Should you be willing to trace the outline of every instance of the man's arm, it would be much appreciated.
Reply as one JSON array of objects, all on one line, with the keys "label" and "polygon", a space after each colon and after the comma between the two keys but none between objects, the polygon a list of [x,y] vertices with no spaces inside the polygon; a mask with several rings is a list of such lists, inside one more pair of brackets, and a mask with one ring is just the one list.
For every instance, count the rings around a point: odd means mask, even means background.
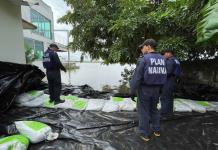
[{"label": "man's arm", "polygon": [[137,66],[133,76],[130,82],[131,95],[132,94],[136,94],[136,92],[140,85],[143,81],[144,76],[144,72],[145,62],[143,58],[140,58],[140,60]]},{"label": "man's arm", "polygon": [[175,67],[175,63],[173,59],[170,59],[166,61],[167,75],[169,77],[173,75],[174,73]]},{"label": "man's arm", "polygon": [[59,58],[57,53],[54,53],[53,58],[54,61],[57,66],[57,67],[66,72],[66,70],[62,63],[61,62]]}]

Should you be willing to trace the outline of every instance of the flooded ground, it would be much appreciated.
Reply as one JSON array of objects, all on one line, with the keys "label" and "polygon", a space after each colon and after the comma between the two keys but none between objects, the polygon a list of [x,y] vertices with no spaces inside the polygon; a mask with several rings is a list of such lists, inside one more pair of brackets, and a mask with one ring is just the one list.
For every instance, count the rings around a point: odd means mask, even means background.
[{"label": "flooded ground", "polygon": [[[104,85],[109,85],[113,87],[115,86],[119,86],[120,84],[119,80],[121,80],[122,79],[121,74],[125,67],[130,68],[135,66],[131,65],[133,66],[127,65],[114,64],[110,65],[104,65],[100,63],[76,63],[76,66],[79,66],[79,69],[70,71],[66,72],[68,73],[61,72],[62,76],[62,82],[66,84],[81,85],[87,84],[91,86],[95,89],[97,90],[101,90]],[[41,62],[37,62],[33,64],[35,64],[40,67],[40,69],[44,70],[42,67]]]}]

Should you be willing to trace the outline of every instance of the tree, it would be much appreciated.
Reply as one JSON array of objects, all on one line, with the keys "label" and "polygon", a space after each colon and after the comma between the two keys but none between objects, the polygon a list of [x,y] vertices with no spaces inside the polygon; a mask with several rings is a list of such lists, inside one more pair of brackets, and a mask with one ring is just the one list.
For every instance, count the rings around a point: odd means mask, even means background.
[{"label": "tree", "polygon": [[197,31],[198,43],[209,42],[207,41],[215,42],[217,41],[218,33],[218,18],[217,20],[218,14],[218,0],[210,0],[207,4],[201,11],[202,20],[199,23],[198,21]]},{"label": "tree", "polygon": [[[88,52],[94,60],[101,57],[107,63],[135,63],[140,54],[140,50],[137,50],[138,45],[148,38],[153,38],[159,41],[158,51],[160,51],[170,47],[175,49],[176,52],[180,59],[185,60],[192,60],[212,57],[216,52],[218,47],[216,43],[204,44],[206,43],[197,42],[197,32],[196,28],[198,23],[202,18],[208,16],[203,16],[202,12],[208,4],[208,0],[183,0],[170,1],[166,0],[161,1],[131,0],[65,0],[73,9],[64,16],[59,21],[63,23],[71,24],[73,27],[71,34],[74,39],[70,45],[73,49]],[[206,25],[206,23],[198,28],[198,36],[203,34],[199,34]]]}]

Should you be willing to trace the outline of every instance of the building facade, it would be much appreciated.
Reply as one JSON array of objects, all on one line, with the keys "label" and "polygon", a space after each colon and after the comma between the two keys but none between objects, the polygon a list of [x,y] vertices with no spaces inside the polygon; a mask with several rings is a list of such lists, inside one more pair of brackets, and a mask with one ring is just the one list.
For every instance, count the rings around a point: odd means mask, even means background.
[{"label": "building facade", "polygon": [[25,30],[23,31],[25,47],[27,50],[27,48],[31,48],[34,52],[35,57],[40,60],[42,58],[44,50],[52,43],[54,43],[54,28],[53,13],[51,7],[46,4],[41,0],[37,0],[38,4],[39,5],[21,6],[22,18],[27,21],[35,25],[38,28],[35,30]]},{"label": "building facade", "polygon": [[19,63],[26,63],[25,54],[23,34],[23,30],[21,14],[21,1],[17,0],[18,1],[12,0],[0,0],[0,49],[0,61],[10,62]]}]

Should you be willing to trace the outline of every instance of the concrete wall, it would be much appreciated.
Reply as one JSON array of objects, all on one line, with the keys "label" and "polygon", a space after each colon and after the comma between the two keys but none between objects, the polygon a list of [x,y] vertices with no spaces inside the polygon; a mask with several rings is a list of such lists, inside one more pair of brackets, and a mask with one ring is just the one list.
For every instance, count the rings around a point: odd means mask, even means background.
[{"label": "concrete wall", "polygon": [[210,85],[210,86],[218,88],[218,57],[214,58],[216,59],[206,60],[205,60],[190,62],[186,62],[182,63],[183,77],[184,82],[187,83],[191,83],[196,84],[194,83],[203,84]]},{"label": "concrete wall", "polygon": [[[28,21],[29,22],[31,22],[31,8],[35,10],[47,18],[51,21],[51,28],[53,33],[54,27],[53,13],[51,8],[41,0],[38,0],[39,4],[40,5],[35,5],[30,7],[28,6],[21,6],[22,14],[22,18]],[[47,48],[50,44],[54,42],[54,36],[52,32],[52,39],[49,39],[30,30],[24,30],[24,37],[31,39],[37,40],[43,42],[44,44],[44,50],[47,49]]]},{"label": "concrete wall", "polygon": [[24,42],[23,35],[23,30],[21,16],[21,6],[13,4],[13,3],[7,0],[1,0],[0,3],[0,61],[14,62],[17,63],[26,63],[25,56]]}]

